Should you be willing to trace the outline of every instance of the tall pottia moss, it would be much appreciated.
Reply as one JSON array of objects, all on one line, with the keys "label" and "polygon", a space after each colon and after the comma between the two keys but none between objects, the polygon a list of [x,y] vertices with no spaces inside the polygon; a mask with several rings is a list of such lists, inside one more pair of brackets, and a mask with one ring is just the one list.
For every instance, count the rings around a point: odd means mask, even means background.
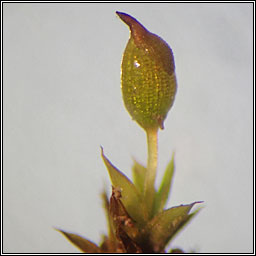
[{"label": "tall pottia moss", "polygon": [[124,103],[132,118],[145,130],[153,128],[164,128],[163,124],[168,112],[172,105],[175,97],[177,84],[176,82],[174,58],[172,51],[166,42],[156,35],[150,32],[139,23],[136,19],[125,13],[117,12],[118,16],[129,26],[131,34],[123,55],[122,66],[122,73],[121,77],[122,83],[122,91]]},{"label": "tall pottia moss", "polygon": [[[186,224],[198,213],[200,209],[190,213],[193,206],[202,202],[194,202],[190,204],[185,204],[165,209],[171,189],[174,170],[174,155],[165,170],[160,186],[156,188],[154,184],[156,176],[158,153],[158,141],[157,136],[159,128],[163,128],[163,123],[173,103],[176,91],[176,82],[174,62],[172,51],[162,39],[146,30],[141,24],[132,17],[124,13],[117,12],[120,18],[130,27],[131,35],[123,56],[122,69],[122,91],[125,105],[131,115],[147,133],[148,151],[148,161],[147,166],[142,165],[135,161],[132,169],[133,181],[111,163],[104,153],[102,147],[101,154],[111,179],[112,187],[112,193],[109,200],[106,191],[102,194],[108,225],[108,235],[104,235],[101,243],[97,245],[91,241],[79,235],[58,229],[67,239],[85,253],[126,253],[130,254],[139,253],[147,254],[164,253],[167,245]],[[168,253],[183,253],[183,249],[173,248]]]}]

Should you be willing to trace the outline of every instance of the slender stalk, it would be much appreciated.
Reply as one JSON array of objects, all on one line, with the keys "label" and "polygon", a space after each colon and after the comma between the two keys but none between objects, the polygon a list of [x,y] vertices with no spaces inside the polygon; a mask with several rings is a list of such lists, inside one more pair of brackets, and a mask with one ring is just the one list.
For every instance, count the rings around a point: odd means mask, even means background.
[{"label": "slender stalk", "polygon": [[151,129],[147,129],[146,131],[147,135],[148,153],[147,173],[146,174],[144,188],[144,194],[146,199],[148,203],[149,209],[151,209],[153,205],[154,190],[154,186],[156,175],[158,159],[158,128],[153,128]]}]

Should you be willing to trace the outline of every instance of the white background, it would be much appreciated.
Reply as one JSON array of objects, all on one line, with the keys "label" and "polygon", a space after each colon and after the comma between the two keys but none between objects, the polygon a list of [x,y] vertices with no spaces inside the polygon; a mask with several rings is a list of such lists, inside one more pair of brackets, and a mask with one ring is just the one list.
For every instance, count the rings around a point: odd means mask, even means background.
[{"label": "white background", "polygon": [[110,183],[106,169],[100,156],[100,146],[104,146],[105,154],[118,168],[131,178],[132,157],[145,164],[147,158],[146,137],[143,130],[132,120],[123,105],[120,87],[120,67],[122,54],[129,37],[128,27],[116,16],[115,11],[123,11],[135,17],[150,31],[160,36],[172,47],[175,57],[178,89],[174,105],[165,122],[165,130],[159,133],[159,179],[175,150],[176,172],[168,207],[200,200],[204,201],[204,209],[172,242],[172,247],[180,247],[187,251],[196,250],[202,253],[252,253],[253,185],[253,168],[252,164],[253,150],[252,118],[253,100],[253,51],[252,35],[253,3],[177,4],[128,4],[50,3],[46,4],[28,3],[5,3],[3,11],[3,71],[4,113],[3,218],[3,250],[7,253],[48,253],[79,252],[52,228],[56,227],[80,234],[98,243],[107,229],[100,194],[105,186],[110,192]]}]

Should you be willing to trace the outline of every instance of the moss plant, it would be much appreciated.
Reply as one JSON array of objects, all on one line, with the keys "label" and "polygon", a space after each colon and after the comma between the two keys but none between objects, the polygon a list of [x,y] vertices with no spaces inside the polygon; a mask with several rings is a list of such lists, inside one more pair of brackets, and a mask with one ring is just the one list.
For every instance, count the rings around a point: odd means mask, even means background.
[{"label": "moss plant", "polygon": [[[199,209],[191,213],[191,209],[197,202],[165,209],[171,186],[174,170],[174,154],[166,169],[160,186],[157,190],[154,183],[156,178],[158,155],[158,129],[164,129],[164,121],[174,101],[177,86],[173,53],[171,49],[166,42],[156,35],[150,32],[135,19],[128,14],[116,12],[122,21],[130,27],[130,37],[123,55],[121,80],[123,100],[126,108],[131,116],[145,131],[147,136],[148,152],[147,166],[142,165],[135,161],[132,168],[133,182],[128,178],[110,162],[101,148],[102,157],[110,176],[112,184],[112,194],[109,200],[106,191],[102,194],[108,225],[108,235],[103,236],[103,241],[98,245],[78,235],[58,229],[64,236],[84,253],[161,253],[166,252],[166,246],[185,225],[198,213]],[[183,249],[173,248],[169,253],[182,253]]]}]

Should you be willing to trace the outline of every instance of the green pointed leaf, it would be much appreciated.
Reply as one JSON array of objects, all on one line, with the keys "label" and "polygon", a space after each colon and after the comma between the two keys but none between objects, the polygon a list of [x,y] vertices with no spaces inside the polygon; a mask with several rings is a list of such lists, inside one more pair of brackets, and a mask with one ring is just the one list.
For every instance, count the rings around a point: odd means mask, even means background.
[{"label": "green pointed leaf", "polygon": [[102,148],[102,157],[107,168],[111,179],[112,185],[117,188],[121,189],[121,192],[122,196],[121,200],[130,216],[140,225],[144,224],[145,221],[147,217],[147,213],[146,210],[145,205],[142,198],[136,188],[134,184],[120,171],[108,160],[104,154]]},{"label": "green pointed leaf", "polygon": [[174,171],[174,153],[171,160],[168,164],[163,177],[162,182],[158,191],[156,194],[155,200],[154,203],[154,215],[163,210],[166,203],[168,199],[170,190]]},{"label": "green pointed leaf", "polygon": [[182,205],[168,209],[158,214],[149,222],[148,223],[145,230],[146,232],[149,236],[149,243],[152,243],[153,248],[155,248],[155,251],[158,252],[162,251],[166,245],[173,236],[177,232],[181,225],[181,224],[185,222],[189,216],[189,212],[193,206],[195,204],[200,202],[194,202],[194,203],[187,205]]},{"label": "green pointed leaf", "polygon": [[134,164],[132,168],[132,170],[134,185],[136,186],[137,190],[141,192],[142,195],[144,191],[145,175],[146,177],[147,168],[142,165],[135,160],[134,159]]},{"label": "green pointed leaf", "polygon": [[101,251],[99,247],[97,245],[90,241],[84,238],[79,235],[73,233],[69,233],[59,229],[55,229],[64,235],[70,242],[83,252],[86,253],[100,253]]},{"label": "green pointed leaf", "polygon": [[[191,213],[186,217],[188,218],[185,218],[183,222],[181,222],[179,226],[176,230],[172,235],[171,239],[172,239],[187,225],[192,219],[193,218],[200,212],[198,211],[201,211],[203,207],[201,207],[199,208],[192,213]],[[196,203],[200,203],[202,202],[198,202]]]}]

